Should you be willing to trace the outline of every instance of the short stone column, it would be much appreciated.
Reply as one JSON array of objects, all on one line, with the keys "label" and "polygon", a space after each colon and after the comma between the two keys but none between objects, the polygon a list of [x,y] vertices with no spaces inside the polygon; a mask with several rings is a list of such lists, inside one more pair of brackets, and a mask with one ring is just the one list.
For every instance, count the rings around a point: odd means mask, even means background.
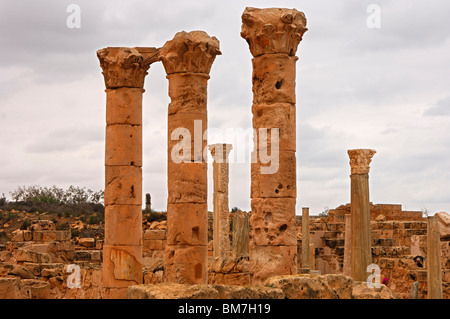
[{"label": "short stone column", "polygon": [[436,216],[428,216],[427,219],[427,269],[428,299],[443,299],[442,282],[441,250],[440,234],[439,225]]},{"label": "short stone column", "polygon": [[242,23],[241,36],[247,41],[252,57],[253,74],[252,79],[253,101],[252,109],[255,146],[252,153],[251,174],[251,209],[252,241],[250,245],[250,269],[253,284],[258,285],[270,276],[297,274],[297,245],[295,225],[296,185],[296,118],[295,103],[296,53],[298,45],[306,29],[306,19],[304,14],[294,9],[286,9],[272,8],[266,9],[246,8],[242,15]]},{"label": "short stone column", "polygon": [[310,238],[309,217],[309,208],[303,206],[302,211],[302,268],[311,268],[311,264],[310,259],[311,259],[310,244]]},{"label": "short stone column", "polygon": [[213,257],[218,258],[227,258],[230,254],[230,232],[229,209],[228,195],[229,173],[228,155],[232,148],[232,144],[213,144],[208,146],[213,158],[213,239]]},{"label": "short stone column", "polygon": [[158,50],[154,48],[133,48],[109,47],[96,52],[103,72],[106,88],[106,124],[105,147],[105,191],[104,195],[105,213],[105,236],[103,250],[103,265],[102,298],[125,298],[128,286],[142,283],[142,133],[142,99],[144,80],[151,63],[157,61]]},{"label": "short stone column", "polygon": [[316,270],[316,267],[315,262],[316,264],[315,257],[315,245],[312,243],[311,242],[309,249],[310,247],[310,269],[311,271]]},{"label": "short stone column", "polygon": [[249,214],[241,211],[234,212],[232,223],[232,246],[233,256],[237,258],[242,257],[249,257]]},{"label": "short stone column", "polygon": [[351,237],[352,239],[351,230],[351,214],[346,214],[345,217],[345,232],[344,255],[343,270],[343,274],[347,276],[351,276],[352,275],[351,268],[351,252],[352,242]]},{"label": "short stone column", "polygon": [[145,198],[145,210],[147,211],[151,211],[151,195],[150,193],[146,193]]},{"label": "short stone column", "polygon": [[160,52],[160,58],[164,66],[169,84],[169,94],[171,101],[168,108],[168,183],[167,218],[166,271],[166,278],[168,282],[195,284],[207,284],[207,234],[208,230],[207,215],[207,174],[206,149],[207,143],[205,133],[207,126],[207,83],[211,67],[217,54],[221,54],[219,50],[219,42],[215,37],[211,37],[202,31],[194,31],[187,33],[183,31],[176,34],[173,39],[165,43]]},{"label": "short stone column", "polygon": [[368,149],[356,149],[347,151],[350,159],[351,173],[350,177],[351,181],[351,261],[351,266],[352,276],[355,281],[366,281],[368,276],[370,275],[367,271],[367,267],[372,263],[371,244],[370,210],[369,191],[369,174],[371,160],[376,151]]}]

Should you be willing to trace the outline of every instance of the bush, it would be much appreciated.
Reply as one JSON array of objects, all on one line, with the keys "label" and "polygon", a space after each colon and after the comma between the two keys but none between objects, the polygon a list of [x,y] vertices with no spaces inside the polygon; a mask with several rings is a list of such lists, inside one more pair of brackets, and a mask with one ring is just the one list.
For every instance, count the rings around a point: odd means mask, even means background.
[{"label": "bush", "polygon": [[4,193],[2,193],[2,196],[0,198],[0,207],[4,206],[7,202],[7,200]]},{"label": "bush", "polygon": [[103,217],[96,214],[92,214],[92,216],[91,214],[87,220],[87,223],[91,225],[94,224],[99,224],[103,221]]},{"label": "bush", "polygon": [[20,227],[20,230],[27,230],[30,225],[31,225],[31,221],[29,219],[25,219]]}]

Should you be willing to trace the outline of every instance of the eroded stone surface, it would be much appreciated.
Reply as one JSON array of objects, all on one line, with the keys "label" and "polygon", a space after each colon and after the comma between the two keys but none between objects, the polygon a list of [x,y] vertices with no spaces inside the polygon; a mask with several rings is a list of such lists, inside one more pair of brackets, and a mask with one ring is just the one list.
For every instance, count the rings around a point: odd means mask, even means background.
[{"label": "eroded stone surface", "polygon": [[372,157],[375,155],[376,151],[371,149],[352,149],[354,150],[349,150],[347,151],[350,158],[351,174],[368,174],[370,169],[370,165]]},{"label": "eroded stone surface", "polygon": [[263,54],[284,53],[292,56],[296,54],[297,48],[299,43],[302,39],[303,34],[307,31],[306,25],[307,21],[305,17],[304,13],[300,12],[295,9],[275,8],[262,9],[247,7],[242,15],[242,23],[241,36],[247,41],[251,54],[256,57]]}]

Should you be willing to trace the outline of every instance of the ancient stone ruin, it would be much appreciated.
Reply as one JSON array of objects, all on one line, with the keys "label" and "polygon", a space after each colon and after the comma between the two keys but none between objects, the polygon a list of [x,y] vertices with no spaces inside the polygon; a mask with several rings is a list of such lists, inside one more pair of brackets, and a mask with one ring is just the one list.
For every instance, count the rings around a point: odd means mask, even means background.
[{"label": "ancient stone ruin", "polygon": [[[421,212],[403,211],[401,205],[370,203],[368,175],[375,149],[356,149],[347,151],[350,161],[349,203],[330,210],[327,216],[310,216],[309,207],[303,207],[301,214],[296,214],[297,189],[296,170],[296,102],[295,89],[297,49],[307,29],[305,14],[295,9],[266,9],[246,8],[242,15],[242,37],[248,44],[252,58],[252,73],[254,147],[251,168],[251,212],[231,211],[228,197],[231,144],[219,143],[210,145],[205,133],[208,127],[207,86],[213,62],[220,53],[219,40],[203,31],[179,32],[161,47],[108,47],[97,51],[106,89],[105,192],[104,238],[73,238],[69,230],[57,230],[51,220],[37,220],[25,229],[16,229],[11,236],[0,236],[0,294],[1,298],[38,299],[84,298],[89,299],[233,298],[276,299],[446,298],[450,298],[450,216],[443,211],[424,219]],[[142,106],[144,80],[152,63],[162,62],[167,75],[169,102],[167,120],[167,221],[143,221],[142,156]],[[213,213],[208,212],[207,150],[213,157]],[[146,194],[145,211],[151,211],[151,196]],[[80,223],[72,227],[88,227]]]}]

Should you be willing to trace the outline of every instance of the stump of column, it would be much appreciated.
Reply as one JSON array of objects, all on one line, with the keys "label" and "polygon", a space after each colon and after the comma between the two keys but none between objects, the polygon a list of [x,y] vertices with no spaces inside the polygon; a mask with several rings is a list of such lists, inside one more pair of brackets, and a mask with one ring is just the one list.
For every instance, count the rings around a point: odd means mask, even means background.
[{"label": "stump of column", "polygon": [[372,263],[371,246],[370,208],[368,175],[370,168],[371,159],[376,152],[375,150],[365,149],[347,150],[350,158],[351,174],[351,237],[351,270],[352,276],[355,281],[366,281],[370,273],[367,272],[367,267]]},{"label": "stump of column", "polygon": [[209,146],[209,149],[213,158],[213,239],[213,257],[224,259],[230,256],[230,231],[228,194],[229,174],[228,154],[232,149],[232,144],[214,144]]},{"label": "stump of column", "polygon": [[343,273],[343,274],[347,276],[351,276],[352,272],[351,271],[351,248],[352,242],[351,237],[352,239],[351,232],[351,215],[346,213],[345,218],[345,235],[344,252]]},{"label": "stump of column", "polygon": [[[252,80],[253,102],[252,110],[255,146],[252,154],[251,175],[251,209],[252,241],[250,245],[250,271],[252,275],[252,284],[259,285],[267,278],[276,275],[289,275],[297,273],[297,245],[295,227],[296,181],[296,153],[295,81],[296,73],[295,64],[298,59],[295,55],[299,44],[306,29],[306,19],[303,13],[293,9],[270,8],[266,9],[246,8],[242,16],[242,25],[241,36],[247,41],[252,56],[253,75]],[[272,154],[272,159],[269,163],[266,155]]]},{"label": "stump of column", "polygon": [[427,272],[428,294],[428,299],[443,299],[442,282],[441,255],[441,250],[440,235],[439,224],[436,216],[427,217]]},{"label": "stump of column", "polygon": [[311,268],[311,264],[310,241],[309,217],[309,208],[303,206],[302,211],[302,268]]},{"label": "stump of column", "polygon": [[106,124],[105,147],[105,191],[104,195],[105,213],[105,238],[103,248],[102,288],[102,298],[126,298],[127,286],[141,284],[143,279],[142,270],[142,99],[144,80],[151,63],[157,61],[158,50],[154,48],[135,48],[109,47],[96,52],[103,72],[106,88]]},{"label": "stump of column", "polygon": [[160,49],[160,55],[169,83],[169,94],[171,101],[168,108],[168,176],[167,229],[166,260],[166,278],[168,282],[194,284],[207,284],[207,279],[207,166],[205,153],[207,144],[205,133],[207,126],[207,84],[210,70],[216,56],[220,54],[218,40],[202,31],[194,31],[187,33],[183,31],[178,33]]},{"label": "stump of column", "polygon": [[232,246],[233,256],[237,258],[242,257],[249,257],[249,218],[248,214],[241,211],[237,211],[233,216],[232,227]]}]

